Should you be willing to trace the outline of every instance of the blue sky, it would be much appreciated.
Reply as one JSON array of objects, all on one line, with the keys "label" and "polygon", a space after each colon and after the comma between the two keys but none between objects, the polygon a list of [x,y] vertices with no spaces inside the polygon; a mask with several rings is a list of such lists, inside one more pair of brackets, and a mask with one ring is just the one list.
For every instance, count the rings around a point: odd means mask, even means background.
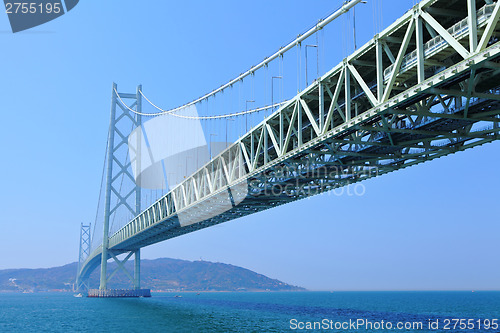
[{"label": "blue sky", "polygon": [[[11,34],[6,14],[0,14],[0,37],[2,41],[0,88],[2,98],[1,117],[2,177],[0,249],[0,268],[47,267],[69,263],[77,259],[80,223],[94,220],[109,119],[111,83],[117,82],[121,91],[134,91],[137,84],[142,84],[147,95],[164,107],[176,106],[209,91],[236,76],[276,50],[338,7],[341,0],[313,0],[305,7],[303,1],[194,1],[184,2],[111,0],[107,1],[83,1],[70,12],[53,21],[25,32]],[[498,163],[499,143],[493,143],[364,182],[366,193],[362,196],[328,194],[304,200],[151,246],[143,250],[142,258],[172,257],[193,260],[202,259],[240,265],[272,277],[312,289],[348,290],[441,289],[500,289],[498,201],[499,176]],[[358,7],[358,45],[374,35],[373,6],[371,1]],[[381,1],[383,12],[383,27],[387,26],[412,6],[415,0]],[[339,28],[338,54],[329,59],[333,64],[342,60],[342,32]]]}]

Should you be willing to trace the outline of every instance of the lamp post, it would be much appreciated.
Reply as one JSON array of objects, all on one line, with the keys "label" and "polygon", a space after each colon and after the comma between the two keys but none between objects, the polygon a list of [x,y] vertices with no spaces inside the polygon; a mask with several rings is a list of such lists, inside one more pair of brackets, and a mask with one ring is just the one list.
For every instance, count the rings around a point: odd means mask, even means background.
[{"label": "lamp post", "polygon": [[307,53],[308,47],[312,47],[316,48],[317,54],[317,65],[318,69],[317,71],[319,76],[319,65],[318,56],[319,58],[318,50],[318,46],[316,45],[306,45],[305,48],[305,71],[306,85],[307,88],[308,84],[308,71],[307,67],[308,67]]},{"label": "lamp post", "polygon": [[230,118],[226,118],[226,131],[225,135],[226,149],[228,146],[228,122],[231,121],[235,121],[235,119]]},{"label": "lamp post", "polygon": [[[271,104],[272,109],[274,110],[274,79],[282,79],[282,76],[273,76],[272,79],[272,85],[271,83],[272,87],[271,98],[272,99]],[[266,110],[266,114],[267,116],[267,112]]]},{"label": "lamp post", "polygon": [[[245,114],[245,127],[247,133],[248,131],[248,114]],[[256,101],[254,100],[247,100],[246,103],[246,110],[244,111],[248,112],[248,103],[253,103]]]},{"label": "lamp post", "polygon": [[[353,34],[354,46],[354,50],[357,50],[356,30],[356,20],[355,7],[356,6],[352,7],[353,11]],[[365,4],[368,2],[363,0],[361,2],[361,3]]]},{"label": "lamp post", "polygon": [[217,134],[210,133],[209,138],[209,146],[210,160],[212,160],[212,148],[211,141],[212,141],[211,137],[213,136],[217,136]]},{"label": "lamp post", "polygon": [[188,172],[188,159],[192,158],[192,156],[186,156],[185,171],[184,179],[185,178],[187,178]]}]

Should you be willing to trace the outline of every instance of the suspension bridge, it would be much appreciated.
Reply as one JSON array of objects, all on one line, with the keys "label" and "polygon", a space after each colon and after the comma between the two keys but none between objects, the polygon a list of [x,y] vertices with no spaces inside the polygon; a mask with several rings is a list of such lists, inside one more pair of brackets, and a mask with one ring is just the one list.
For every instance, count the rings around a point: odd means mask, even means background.
[{"label": "suspension bridge", "polygon": [[[108,281],[121,269],[130,279],[136,296],[148,294],[140,287],[140,248],[251,214],[491,142],[500,138],[500,0],[423,0],[388,27],[323,74],[319,76],[321,40],[320,36],[334,20],[352,11],[361,0],[352,0],[272,55],[221,87],[182,106],[170,109],[161,108],[145,95],[140,85],[134,93],[122,93],[113,83],[110,124],[99,206],[93,236],[89,226],[82,226],[76,287],[80,290],[86,289],[89,276],[100,264],[100,288],[92,291],[93,296],[108,296]],[[311,83],[311,55],[316,52],[317,75]],[[284,85],[292,86],[296,78],[297,84],[288,98],[284,98]],[[134,274],[128,272],[124,265],[134,255]],[[110,258],[118,264],[110,275],[107,263]],[[285,66],[287,59],[292,59],[296,66]],[[242,98],[241,86],[249,88]],[[146,105],[155,112],[145,112]],[[297,56],[288,56],[295,49]]]}]

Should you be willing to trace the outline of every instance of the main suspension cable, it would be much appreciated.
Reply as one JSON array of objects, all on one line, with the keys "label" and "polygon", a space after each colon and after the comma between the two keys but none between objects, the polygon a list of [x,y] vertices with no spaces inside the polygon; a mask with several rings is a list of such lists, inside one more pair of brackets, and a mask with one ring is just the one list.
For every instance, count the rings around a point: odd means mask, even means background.
[{"label": "main suspension cable", "polygon": [[[140,113],[130,108],[122,101],[122,102],[126,108],[135,113],[145,116],[155,116],[165,114],[171,114],[208,99],[209,97],[213,96],[240,81],[244,78],[255,73],[259,69],[266,66],[275,59],[281,57],[288,51],[295,47],[318,31],[322,29],[328,24],[337,18],[348,12],[353,7],[363,0],[347,0],[342,6],[324,19],[320,20],[311,28],[304,33],[299,35],[292,41],[279,49],[279,50],[269,57],[267,57],[262,61],[237,77],[209,93],[179,107],[169,110],[164,110],[155,105],[140,92],[143,97],[153,106],[159,110],[161,110],[161,113],[152,114]],[[178,117],[190,119],[214,119],[225,118],[243,115],[249,113],[270,109],[285,103],[285,102],[256,109],[240,112],[229,115],[222,115],[206,117],[207,118],[176,115]],[[121,102],[121,97],[117,94],[117,95]]]},{"label": "main suspension cable", "polygon": [[250,110],[233,113],[229,114],[209,116],[190,116],[178,114],[174,113],[184,109],[184,107],[182,107],[170,110],[165,110],[159,107],[153,103],[144,95],[142,91],[139,92],[145,99],[149,103],[154,107],[160,111],[156,113],[146,113],[140,112],[131,108],[123,101],[118,92],[114,89],[116,95],[125,108],[134,113],[143,116],[151,116],[170,115],[181,118],[188,119],[201,120],[214,119],[229,118],[262,111],[286,104],[289,101],[280,102],[275,104],[254,109]]}]

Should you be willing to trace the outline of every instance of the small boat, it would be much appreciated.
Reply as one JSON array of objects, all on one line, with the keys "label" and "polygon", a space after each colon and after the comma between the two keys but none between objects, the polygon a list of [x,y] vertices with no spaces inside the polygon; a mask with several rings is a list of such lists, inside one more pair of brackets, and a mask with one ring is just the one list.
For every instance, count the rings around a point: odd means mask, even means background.
[{"label": "small boat", "polygon": [[82,293],[79,293],[72,296],[79,298],[83,297]]},{"label": "small boat", "polygon": [[183,297],[179,295],[175,295],[175,298],[181,298]]}]

